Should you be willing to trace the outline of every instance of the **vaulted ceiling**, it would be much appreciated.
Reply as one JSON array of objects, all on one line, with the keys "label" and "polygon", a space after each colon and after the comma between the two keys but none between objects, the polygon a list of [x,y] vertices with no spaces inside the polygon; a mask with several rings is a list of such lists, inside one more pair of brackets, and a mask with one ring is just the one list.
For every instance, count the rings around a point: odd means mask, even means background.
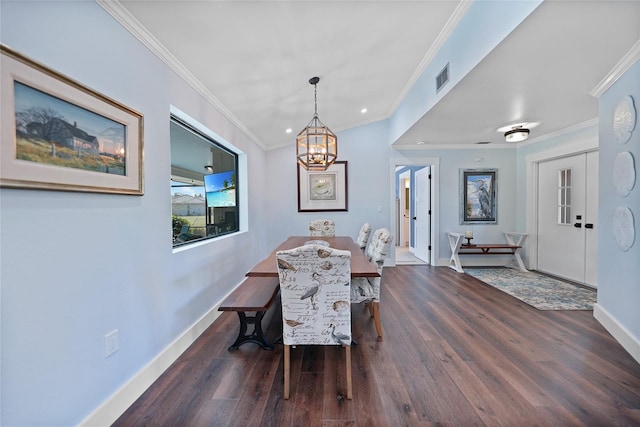
[{"label": "vaulted ceiling", "polygon": [[[447,34],[454,29],[471,5],[465,1],[144,1],[99,2],[159,55],[166,62],[198,88],[253,140],[267,150],[295,143],[295,135],[313,118],[314,88],[308,81],[315,75],[321,79],[317,87],[318,113],[323,122],[335,132],[391,117],[426,67]],[[473,144],[481,141],[504,145],[504,139],[498,128],[520,121],[540,122],[531,132],[533,139],[581,126],[597,118],[597,99],[589,94],[640,38],[640,1],[576,1],[545,1],[452,88],[408,130],[394,141],[394,145],[433,144]]]}]

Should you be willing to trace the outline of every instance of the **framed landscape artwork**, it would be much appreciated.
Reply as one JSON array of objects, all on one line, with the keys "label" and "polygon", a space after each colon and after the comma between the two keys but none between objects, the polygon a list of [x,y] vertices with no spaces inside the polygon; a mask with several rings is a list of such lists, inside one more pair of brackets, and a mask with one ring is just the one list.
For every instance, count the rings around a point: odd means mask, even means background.
[{"label": "framed landscape artwork", "polygon": [[4,187],[139,195],[143,195],[143,120],[142,115],[117,102],[35,62],[0,44],[1,55],[0,70],[0,81],[2,96],[0,118],[0,186]]},{"label": "framed landscape artwork", "polygon": [[297,170],[298,184],[298,212],[305,212],[334,211],[348,211],[347,176],[347,161],[337,161],[325,171],[307,171],[299,165]]},{"label": "framed landscape artwork", "polygon": [[497,169],[476,169],[468,170],[460,169],[460,224],[493,224],[497,223],[497,205],[496,201],[497,177]]}]

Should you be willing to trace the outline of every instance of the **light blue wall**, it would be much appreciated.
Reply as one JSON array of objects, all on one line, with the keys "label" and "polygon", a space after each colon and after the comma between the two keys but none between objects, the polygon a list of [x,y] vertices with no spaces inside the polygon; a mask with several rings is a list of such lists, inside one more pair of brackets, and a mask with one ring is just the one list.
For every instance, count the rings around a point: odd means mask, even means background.
[{"label": "light blue wall", "polygon": [[[453,88],[469,72],[535,9],[541,4],[541,0],[532,1],[479,1],[473,2],[454,30],[430,62],[407,95],[402,101],[390,120],[390,143],[394,142]],[[435,78],[443,69],[449,62],[449,82],[436,94]]]},{"label": "light blue wall", "polygon": [[[640,181],[637,177],[635,186],[627,198],[617,194],[613,181],[613,167],[616,156],[623,151],[631,152],[635,161],[636,173],[640,168],[640,118],[628,143],[622,144],[615,141],[612,131],[613,113],[617,105],[627,95],[634,97],[636,113],[640,116],[640,62],[636,62],[634,66],[615,82],[599,99],[599,130],[600,144],[599,167],[600,171],[599,190],[599,218],[600,226],[598,235],[599,243],[598,278],[598,305],[610,315],[613,320],[626,329],[640,348]],[[626,253],[620,249],[613,237],[613,214],[618,206],[627,207],[632,210],[636,229],[635,243]]]},{"label": "light blue wall", "polygon": [[[337,234],[356,236],[363,222],[370,222],[374,228],[392,227],[393,209],[389,202],[393,177],[389,157],[439,157],[440,258],[450,256],[444,232],[465,229],[459,223],[459,168],[498,168],[498,225],[474,226],[474,235],[481,241],[499,241],[503,231],[521,231],[522,156],[513,149],[422,150],[406,153],[395,153],[388,145],[399,124],[382,121],[339,133],[340,160],[348,160],[349,212],[297,213],[296,171],[294,145],[264,153],[93,2],[4,2],[0,3],[0,40],[13,48],[82,83],[143,113],[145,120],[145,193],[144,197],[0,189],[0,246],[0,315],[1,425],[74,425],[81,421],[159,354],[212,307],[243,277],[246,271],[288,235],[308,233],[308,220],[321,217],[337,220]],[[171,249],[170,192],[169,108],[172,104],[247,153],[248,173],[248,232],[174,253]],[[638,297],[637,243],[632,252],[614,258],[613,251],[602,256],[601,282],[616,282],[603,291],[602,304],[638,337],[638,318],[630,306]],[[120,352],[104,358],[104,334],[116,328],[120,330]],[[408,118],[393,117],[401,123],[409,123],[419,116],[404,110]],[[601,100],[612,105],[617,98],[612,90]],[[637,68],[625,81],[630,89],[629,79],[639,80]],[[611,200],[603,208],[609,209],[619,201]],[[539,2],[528,5],[532,10]]]},{"label": "light blue wall", "polygon": [[[446,232],[462,232],[472,227],[475,241],[488,242],[504,242],[504,231],[519,231],[516,226],[516,182],[514,178],[516,174],[516,151],[513,147],[495,149],[491,148],[477,149],[472,148],[464,149],[435,149],[403,150],[403,154],[407,157],[427,157],[440,159],[439,172],[439,189],[440,199],[434,202],[439,204],[439,230],[440,262],[447,262],[451,254]],[[498,220],[496,224],[478,224],[470,226],[460,224],[459,207],[460,181],[460,169],[497,169],[497,216]],[[477,257],[467,255],[466,260],[471,263],[478,261]],[[500,257],[496,257],[492,260],[501,261]]]},{"label": "light blue wall", "polygon": [[267,152],[267,174],[269,181],[269,187],[273,189],[271,202],[267,214],[270,219],[267,245],[275,246],[291,234],[307,235],[309,222],[313,219],[330,219],[336,221],[336,233],[340,235],[349,235],[356,239],[361,226],[368,221],[374,230],[383,226],[393,231],[389,194],[392,190],[389,160],[393,152],[388,145],[388,121],[382,121],[337,133],[339,148],[339,159],[348,161],[348,212],[297,212],[297,185],[296,164],[291,160],[295,158],[295,145]]},{"label": "light blue wall", "polygon": [[[1,425],[66,426],[78,424],[222,299],[254,263],[265,256],[266,217],[250,215],[247,232],[172,254],[171,231],[169,112],[171,104],[192,116],[246,153],[249,164],[249,208],[264,212],[268,193],[264,152],[247,139],[218,112],[94,2],[26,1],[0,3],[0,39],[6,45],[144,114],[144,163],[145,193],[143,197],[85,193],[0,189],[0,215]],[[105,359],[104,334],[118,328],[120,351]],[[9,100],[2,93],[2,106]]]}]

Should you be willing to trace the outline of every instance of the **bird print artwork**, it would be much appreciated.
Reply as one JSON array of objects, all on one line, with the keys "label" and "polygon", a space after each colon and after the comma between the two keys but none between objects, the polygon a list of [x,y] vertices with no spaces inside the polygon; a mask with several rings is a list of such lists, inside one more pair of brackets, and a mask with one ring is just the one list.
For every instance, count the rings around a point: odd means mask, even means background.
[{"label": "bird print artwork", "polygon": [[331,255],[332,252],[330,250],[324,249],[318,249],[318,256],[321,258],[326,258]]},{"label": "bird print artwork", "polygon": [[483,217],[490,217],[492,211],[490,191],[489,185],[483,180],[479,180],[477,189],[478,195],[478,200],[480,208],[479,215]]},{"label": "bird print artwork", "polygon": [[[350,253],[316,245],[304,245],[288,251],[283,251],[277,255],[281,294],[283,343],[306,345],[351,345],[352,341],[350,336],[351,314],[350,294],[351,290],[350,265]],[[287,278],[283,280],[285,273]]]},{"label": "bird print artwork", "polygon": [[309,298],[310,298],[316,295],[319,289],[319,287],[318,285],[314,285],[310,287],[301,295],[300,299],[303,300]]},{"label": "bird print artwork", "polygon": [[279,268],[291,270],[295,272],[296,270],[296,268],[291,264],[284,260],[280,258],[277,259],[277,260]]},{"label": "bird print artwork", "polygon": [[317,282],[308,288],[299,299],[304,300],[309,298],[313,309],[316,310],[318,309],[316,302],[316,298],[315,297],[318,292],[320,288],[321,283],[324,279],[322,275],[317,272],[313,272],[311,277],[312,281]]},{"label": "bird print artwork", "polygon": [[351,345],[351,337],[347,335],[340,333],[341,332],[336,333],[335,331],[336,325],[333,323],[331,323],[330,326],[332,329],[331,333],[331,337],[335,340],[336,343],[347,346]]},{"label": "bird print artwork", "polygon": [[335,312],[344,312],[350,309],[350,302],[348,301],[341,300],[333,302],[332,307]]},{"label": "bird print artwork", "polygon": [[285,323],[292,328],[303,324],[303,322],[300,322],[296,320],[286,319],[285,318]]},{"label": "bird print artwork", "polygon": [[331,261],[325,261],[321,263],[320,266],[321,269],[329,271],[330,270],[333,268],[333,265]]},{"label": "bird print artwork", "polygon": [[277,261],[279,269],[282,275],[282,280],[286,282],[287,276],[287,272],[290,271],[295,272],[296,268],[291,264],[284,260],[280,258],[277,258]]},{"label": "bird print artwork", "polygon": [[494,214],[494,198],[493,177],[489,174],[480,173],[467,176],[466,179],[465,212],[466,217],[473,219],[491,219]]}]

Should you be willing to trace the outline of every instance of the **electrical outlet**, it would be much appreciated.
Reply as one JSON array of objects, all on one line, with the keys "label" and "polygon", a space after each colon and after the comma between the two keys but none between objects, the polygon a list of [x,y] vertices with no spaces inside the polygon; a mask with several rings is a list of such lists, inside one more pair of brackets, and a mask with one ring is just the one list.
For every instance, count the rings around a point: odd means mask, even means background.
[{"label": "electrical outlet", "polygon": [[104,336],[105,348],[105,357],[108,357],[119,350],[119,342],[118,329],[115,329]]}]

